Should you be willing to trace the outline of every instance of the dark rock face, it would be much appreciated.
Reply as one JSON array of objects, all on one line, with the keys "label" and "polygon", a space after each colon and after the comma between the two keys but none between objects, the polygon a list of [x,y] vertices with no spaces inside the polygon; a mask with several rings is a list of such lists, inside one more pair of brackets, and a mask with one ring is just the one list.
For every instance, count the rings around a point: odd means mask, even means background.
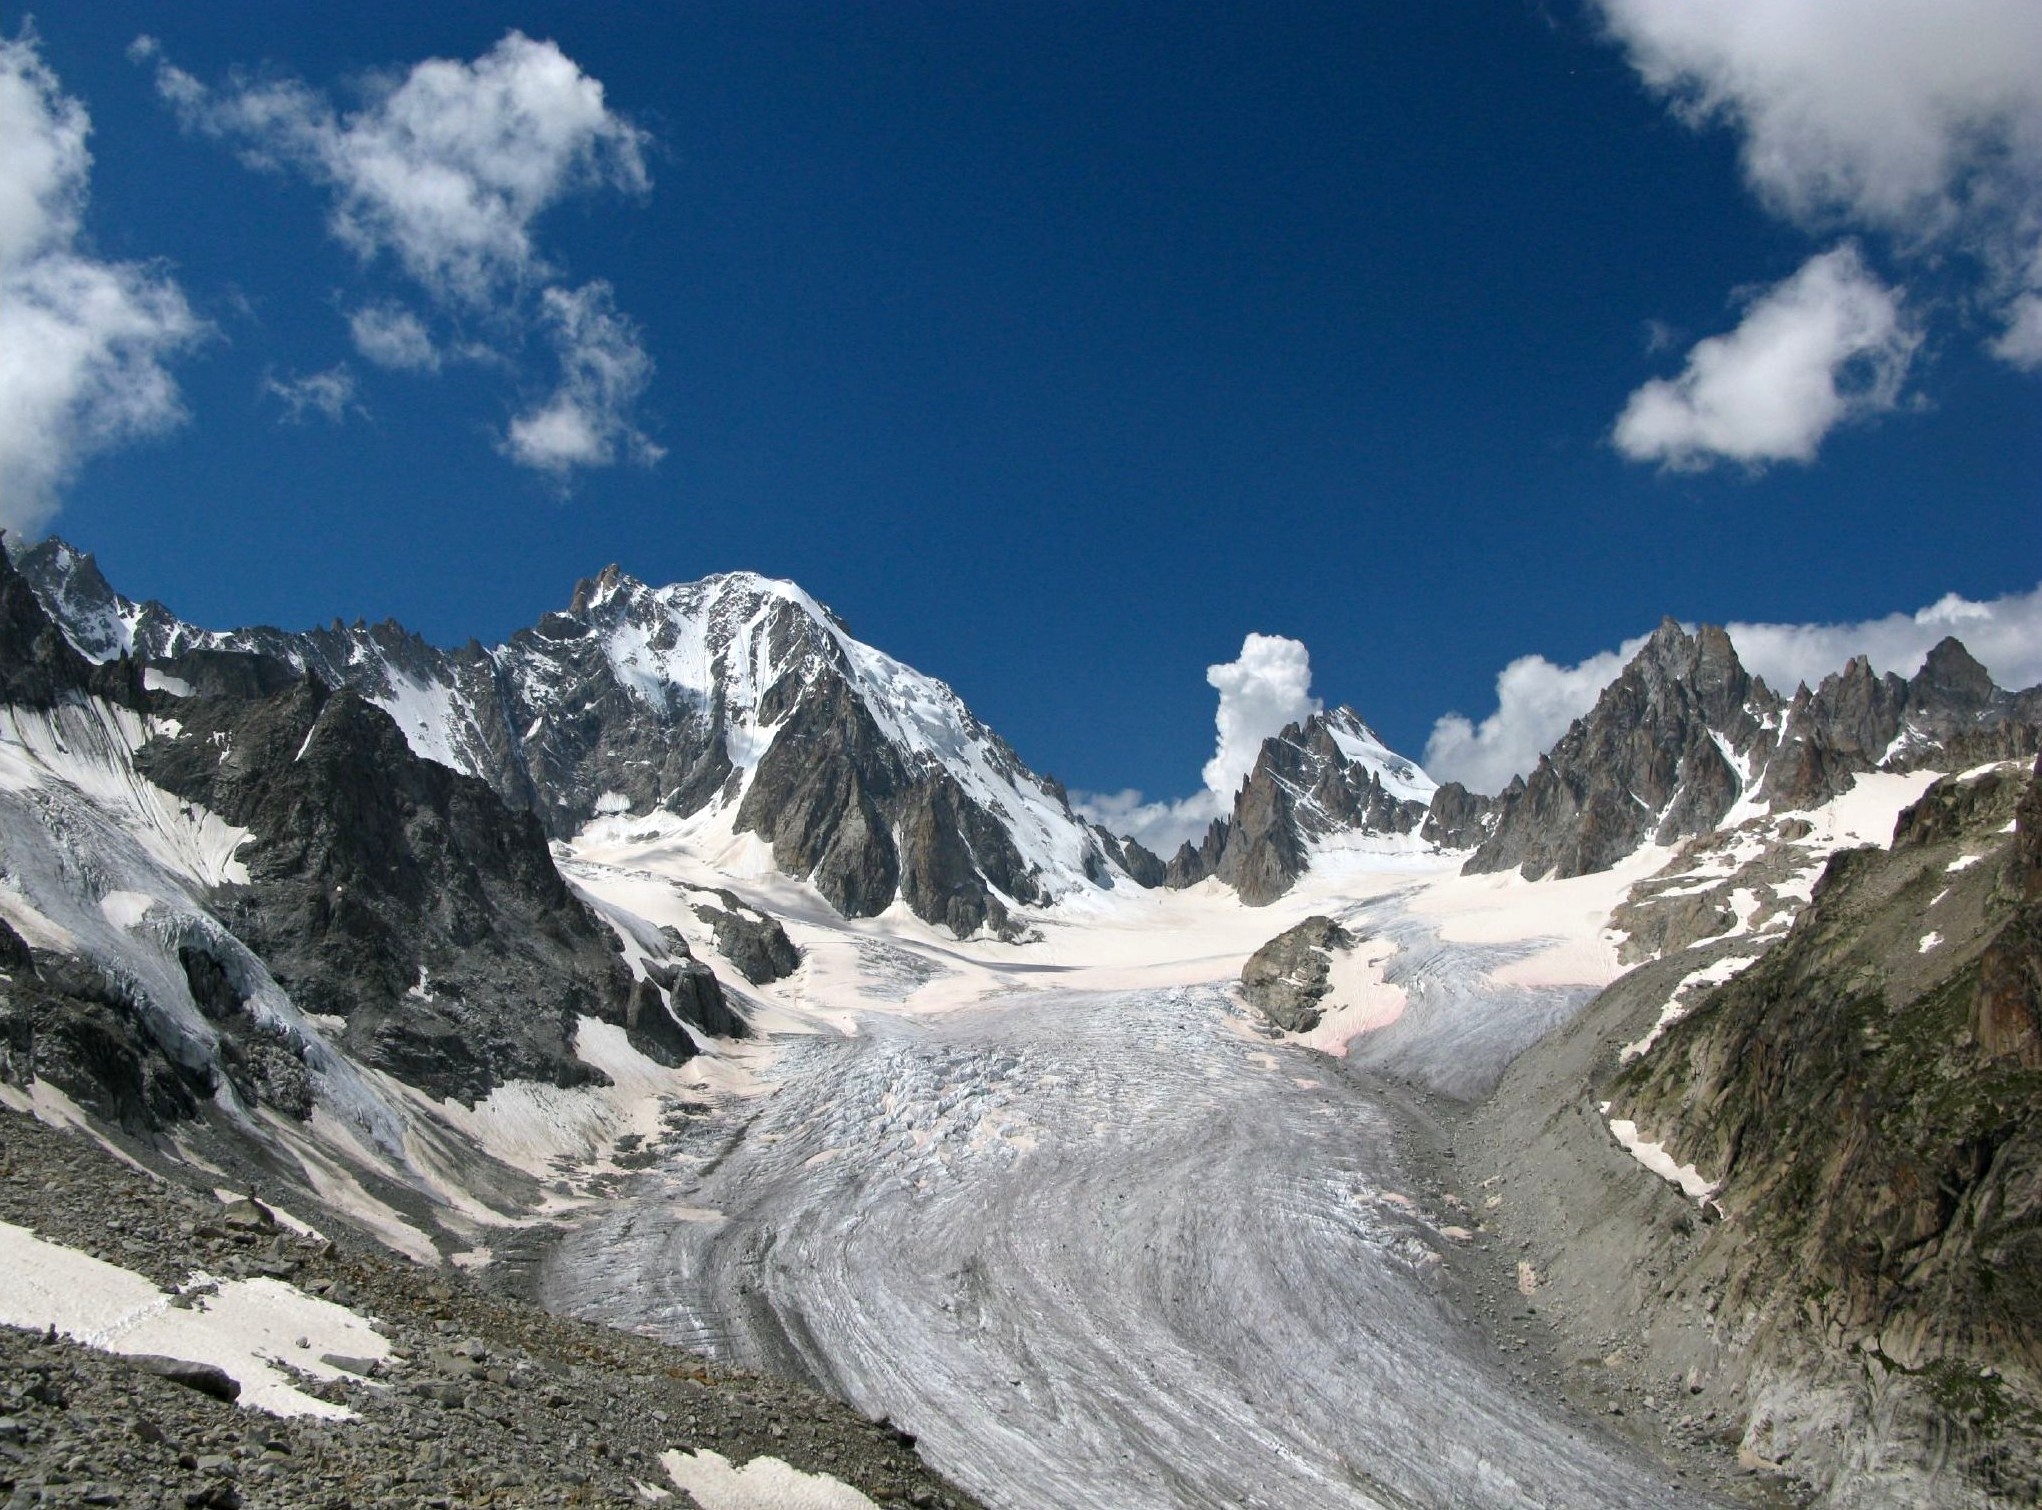
[{"label": "dark rock face", "polygon": [[1332,951],[1350,950],[1358,940],[1329,917],[1312,916],[1263,945],[1245,964],[1241,977],[1244,998],[1275,1025],[1286,1032],[1308,1032],[1323,1019],[1320,1003],[1328,992]]},{"label": "dark rock face", "polygon": [[742,1014],[731,1002],[711,968],[693,957],[685,938],[676,930],[670,927],[659,930],[668,952],[663,958],[646,961],[645,969],[652,983],[667,994],[673,1016],[712,1037],[739,1038],[750,1036],[750,1026]]},{"label": "dark rock face", "polygon": [[879,803],[896,806],[908,776],[866,708],[840,677],[830,677],[806,690],[758,767],[734,820],[739,831],[757,833],[772,844],[776,866],[789,875],[811,878],[834,907],[849,917],[872,916],[889,906],[900,884],[900,858]]},{"label": "dark rock face", "polygon": [[[250,884],[220,889],[215,910],[305,1009],[346,1019],[342,1043],[353,1056],[433,1093],[472,1101],[508,1078],[532,1078],[570,1086],[598,1078],[571,1050],[577,1014],[626,1021],[629,985],[610,934],[564,886],[535,817],[508,809],[486,784],[415,756],[388,715],[349,691],[332,693],[309,678],[263,700],[177,699],[178,735],[153,740],[137,758],[150,780],[252,831],[241,853]],[[209,1015],[230,1016],[239,1003],[218,962],[194,956],[184,962],[196,997]]]},{"label": "dark rock face", "polygon": [[1663,623],[1586,718],[1575,722],[1514,798],[1499,799],[1496,827],[1465,867],[1470,874],[1519,868],[1527,878],[1578,876],[1607,868],[1650,838],[1664,842],[1716,826],[1742,793],[1742,780],[1724,750],[1748,761],[1765,728],[1752,708],[1771,696],[1743,670],[1724,631],[1707,625],[1692,638],[1670,619]]},{"label": "dark rock face", "polygon": [[8,957],[0,987],[0,1081],[22,1087],[45,1079],[106,1122],[137,1134],[197,1116],[200,1101],[213,1087],[174,1064],[157,1045],[126,992],[88,962],[53,954],[36,959],[13,929],[0,922],[0,948]]},{"label": "dark rock face", "polygon": [[[1338,736],[1375,743],[1374,736],[1351,709],[1340,708],[1291,725],[1265,742],[1228,818],[1216,819],[1196,850],[1187,842],[1164,870],[1164,884],[1181,889],[1213,875],[1233,886],[1248,905],[1265,905],[1287,892],[1306,868],[1309,841],[1337,833],[1406,834],[1418,828],[1427,816],[1427,803],[1393,795],[1369,761],[1343,751]],[[1419,773],[1406,762],[1399,762],[1391,773],[1408,781]]]},{"label": "dark rock face", "polygon": [[694,1057],[696,1049],[675,1012],[669,1008],[667,991],[652,979],[639,979],[632,985],[626,1004],[623,1021],[633,1045],[657,1063],[673,1067]]},{"label": "dark rock face", "polygon": [[1958,768],[2035,755],[2042,742],[2042,688],[2012,694],[1994,686],[1984,667],[1953,637],[1935,646],[1914,678],[1875,674],[1866,658],[1857,657],[1813,691],[1799,687],[1785,711],[1778,740],[1763,782],[1763,795],[1783,807],[1814,806],[1848,789],[1856,772],[1881,768],[1903,770],[1934,766]]},{"label": "dark rock face", "polygon": [[[99,665],[77,652],[45,611],[29,580],[8,559],[0,559],[0,704],[44,710],[64,700],[96,694],[128,707],[140,706],[141,690],[138,667],[125,656]],[[7,557],[4,540],[0,540],[0,558]]]},{"label": "dark rock face", "polygon": [[1984,1392],[2016,1421],[2015,1400],[2042,1398],[2042,1039],[2036,1031],[2042,972],[2042,900],[2036,884],[2042,772],[1942,779],[1898,823],[1893,847],[1838,853],[1787,938],[1744,973],[1711,993],[1612,1085],[1615,1111],[1722,1183],[1716,1199],[1731,1218],[1715,1240],[1714,1272],[1728,1274],[1732,1298],[1753,1297],[1843,1343],[1869,1336],[1887,1365],[1921,1378],[1988,1378]]},{"label": "dark rock face", "polygon": [[763,985],[791,976],[800,966],[802,956],[779,921],[747,905],[732,892],[717,891],[720,907],[699,904],[694,908],[698,918],[712,926],[718,951],[753,985]]},{"label": "dark rock face", "polygon": [[[1436,790],[1420,830],[1422,839],[1443,849],[1473,849],[1486,839],[1493,828],[1500,799],[1473,793],[1459,782],[1446,782]],[[1505,792],[1507,798],[1522,789],[1520,781]]]},{"label": "dark rock face", "polygon": [[1980,958],[1978,982],[1972,1005],[1970,1025],[1982,1053],[1997,1063],[2016,1065],[2027,1071],[2042,1070],[2042,761],[2038,761],[2036,772],[2016,810],[2016,829],[1996,895],[2012,913]]},{"label": "dark rock face", "polygon": [[[1164,862],[1135,839],[1115,836],[1094,824],[1093,832],[1104,853],[1123,869],[1128,877],[1141,887],[1151,889],[1164,886],[1167,880],[1167,870]],[[1110,873],[1103,871],[1092,878],[1103,884],[1110,884]]]},{"label": "dark rock face", "polygon": [[1005,829],[939,764],[921,761],[911,768],[839,666],[827,663],[813,673],[790,674],[768,692],[762,712],[785,720],[756,768],[735,816],[735,827],[770,840],[777,866],[791,876],[810,878],[835,909],[849,917],[876,916],[899,896],[918,916],[964,937],[984,929],[1004,937],[1015,932],[1003,897],[1028,904],[1046,896]]},{"label": "dark rock face", "polygon": [[2042,688],[2013,695],[1994,687],[1983,669],[1954,638],[1939,643],[1914,679],[1875,675],[1863,657],[1786,703],[1744,671],[1725,632],[1706,625],[1692,638],[1669,618],[1584,719],[1577,720],[1526,782],[1495,799],[1492,829],[1465,868],[1472,874],[1518,868],[1528,877],[1581,875],[1606,868],[1648,841],[1665,844],[1713,829],[1747,791],[1781,809],[1818,805],[1848,789],[1859,772],[1958,766],[2033,755],[2042,745]]},{"label": "dark rock face", "polygon": [[901,896],[919,917],[945,925],[961,939],[984,927],[1004,938],[1018,932],[995,889],[1022,901],[1043,900],[1007,834],[962,792],[952,777],[939,771],[914,784],[900,817]]},{"label": "dark rock face", "polygon": [[1165,885],[1172,889],[1183,889],[1196,884],[1217,873],[1227,848],[1231,833],[1231,821],[1226,818],[1216,818],[1197,847],[1186,840],[1166,866]]}]

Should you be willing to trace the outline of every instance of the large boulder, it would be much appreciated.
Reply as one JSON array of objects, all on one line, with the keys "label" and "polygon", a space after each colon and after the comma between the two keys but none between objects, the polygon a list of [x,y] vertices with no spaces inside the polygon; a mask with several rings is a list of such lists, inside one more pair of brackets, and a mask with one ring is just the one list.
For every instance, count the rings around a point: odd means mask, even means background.
[{"label": "large boulder", "polygon": [[1285,1032],[1308,1032],[1323,1019],[1321,1003],[1330,990],[1330,974],[1333,952],[1351,950],[1358,941],[1332,918],[1314,915],[1271,940],[1251,955],[1241,974],[1243,997],[1272,1023]]}]

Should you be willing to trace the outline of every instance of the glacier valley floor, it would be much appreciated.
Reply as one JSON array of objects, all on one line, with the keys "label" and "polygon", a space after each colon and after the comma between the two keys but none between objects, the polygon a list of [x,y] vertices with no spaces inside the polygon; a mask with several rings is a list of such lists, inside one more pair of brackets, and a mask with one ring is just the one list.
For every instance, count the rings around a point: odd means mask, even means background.
[{"label": "glacier valley floor", "polygon": [[802,1038],[778,1064],[774,1094],[693,1117],[684,1153],[641,1175],[632,1193],[565,1238],[546,1265],[548,1305],[806,1379],[917,1434],[930,1463],[993,1505],[1056,1507],[1650,1506],[1700,1503],[1697,1494],[1566,1406],[1543,1361],[1505,1352],[1458,1295],[1453,1252],[1469,1235],[1400,1146],[1393,1100],[1366,1069],[1253,1036],[1219,987],[1181,986],[1113,991],[1023,991],[933,1017],[862,1014],[856,1034]]}]

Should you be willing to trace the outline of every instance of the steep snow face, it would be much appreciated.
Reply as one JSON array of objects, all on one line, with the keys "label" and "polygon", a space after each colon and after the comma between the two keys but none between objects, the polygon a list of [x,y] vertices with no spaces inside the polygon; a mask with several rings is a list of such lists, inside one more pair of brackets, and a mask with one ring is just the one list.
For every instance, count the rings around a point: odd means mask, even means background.
[{"label": "steep snow face", "polygon": [[[847,686],[911,780],[943,774],[1005,830],[1025,863],[1052,894],[1085,884],[1095,845],[1057,786],[1029,770],[1003,740],[977,718],[949,686],[852,637],[840,619],[794,583],[740,572],[655,589],[613,569],[578,589],[572,612],[548,622],[556,633],[567,630],[562,617],[584,624],[616,681],[656,719],[705,727],[730,774],[711,791],[663,793],[661,805],[685,812],[737,807],[754,774],[804,696],[836,679]],[[537,647],[518,644],[494,655],[535,713],[534,729],[556,715],[561,689],[572,680],[529,664]],[[542,686],[554,694],[547,702],[533,694]]]},{"label": "steep snow face", "polygon": [[44,713],[0,708],[0,913],[32,944],[89,959],[108,977],[171,1060],[216,1085],[216,1100],[235,1115],[248,1115],[228,1078],[215,1073],[222,1061],[221,1031],[193,997],[184,957],[205,954],[230,980],[249,1020],[302,1063],[319,1097],[370,1145],[393,1155],[403,1147],[402,1127],[390,1106],[291,1000],[263,964],[210,912],[203,895],[214,886],[248,879],[234,855],[247,833],[153,785],[134,768],[134,750],[151,733],[147,722],[127,710],[89,699]]},{"label": "steep snow face", "polygon": [[1346,760],[1373,773],[1387,794],[1398,801],[1430,802],[1438,784],[1415,763],[1391,750],[1351,709],[1342,707],[1325,716],[1327,732]]},{"label": "steep snow face", "polygon": [[152,733],[152,721],[127,709],[92,700],[46,710],[0,707],[0,789],[17,794],[53,786],[73,789],[115,822],[157,862],[201,887],[247,882],[247,871],[234,856],[248,832],[151,784],[134,769],[132,754]]},{"label": "steep snow face", "polygon": [[33,547],[21,558],[51,614],[77,649],[94,661],[108,661],[133,650],[143,607],[114,593],[90,558],[54,537]]}]

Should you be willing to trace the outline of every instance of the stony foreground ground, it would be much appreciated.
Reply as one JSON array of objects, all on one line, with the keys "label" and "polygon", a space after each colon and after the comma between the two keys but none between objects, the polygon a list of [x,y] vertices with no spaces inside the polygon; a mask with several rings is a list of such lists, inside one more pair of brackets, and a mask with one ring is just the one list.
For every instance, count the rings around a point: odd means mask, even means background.
[{"label": "stony foreground ground", "polygon": [[801,1388],[723,1368],[649,1339],[561,1318],[489,1291],[461,1274],[412,1266],[354,1239],[305,1240],[249,1211],[133,1171],[86,1138],[0,1112],[0,1219],[175,1287],[200,1268],[213,1276],[273,1276],[376,1318],[393,1351],[367,1378],[300,1386],[358,1414],[352,1421],[280,1418],[224,1402],[125,1359],[54,1338],[0,1326],[0,1503],[169,1507],[462,1506],[644,1504],[670,1485],[657,1458],[668,1449],[711,1449],[741,1464],[762,1453],[846,1481],[877,1502],[962,1509],[976,1503],[927,1470],[907,1434]]}]

